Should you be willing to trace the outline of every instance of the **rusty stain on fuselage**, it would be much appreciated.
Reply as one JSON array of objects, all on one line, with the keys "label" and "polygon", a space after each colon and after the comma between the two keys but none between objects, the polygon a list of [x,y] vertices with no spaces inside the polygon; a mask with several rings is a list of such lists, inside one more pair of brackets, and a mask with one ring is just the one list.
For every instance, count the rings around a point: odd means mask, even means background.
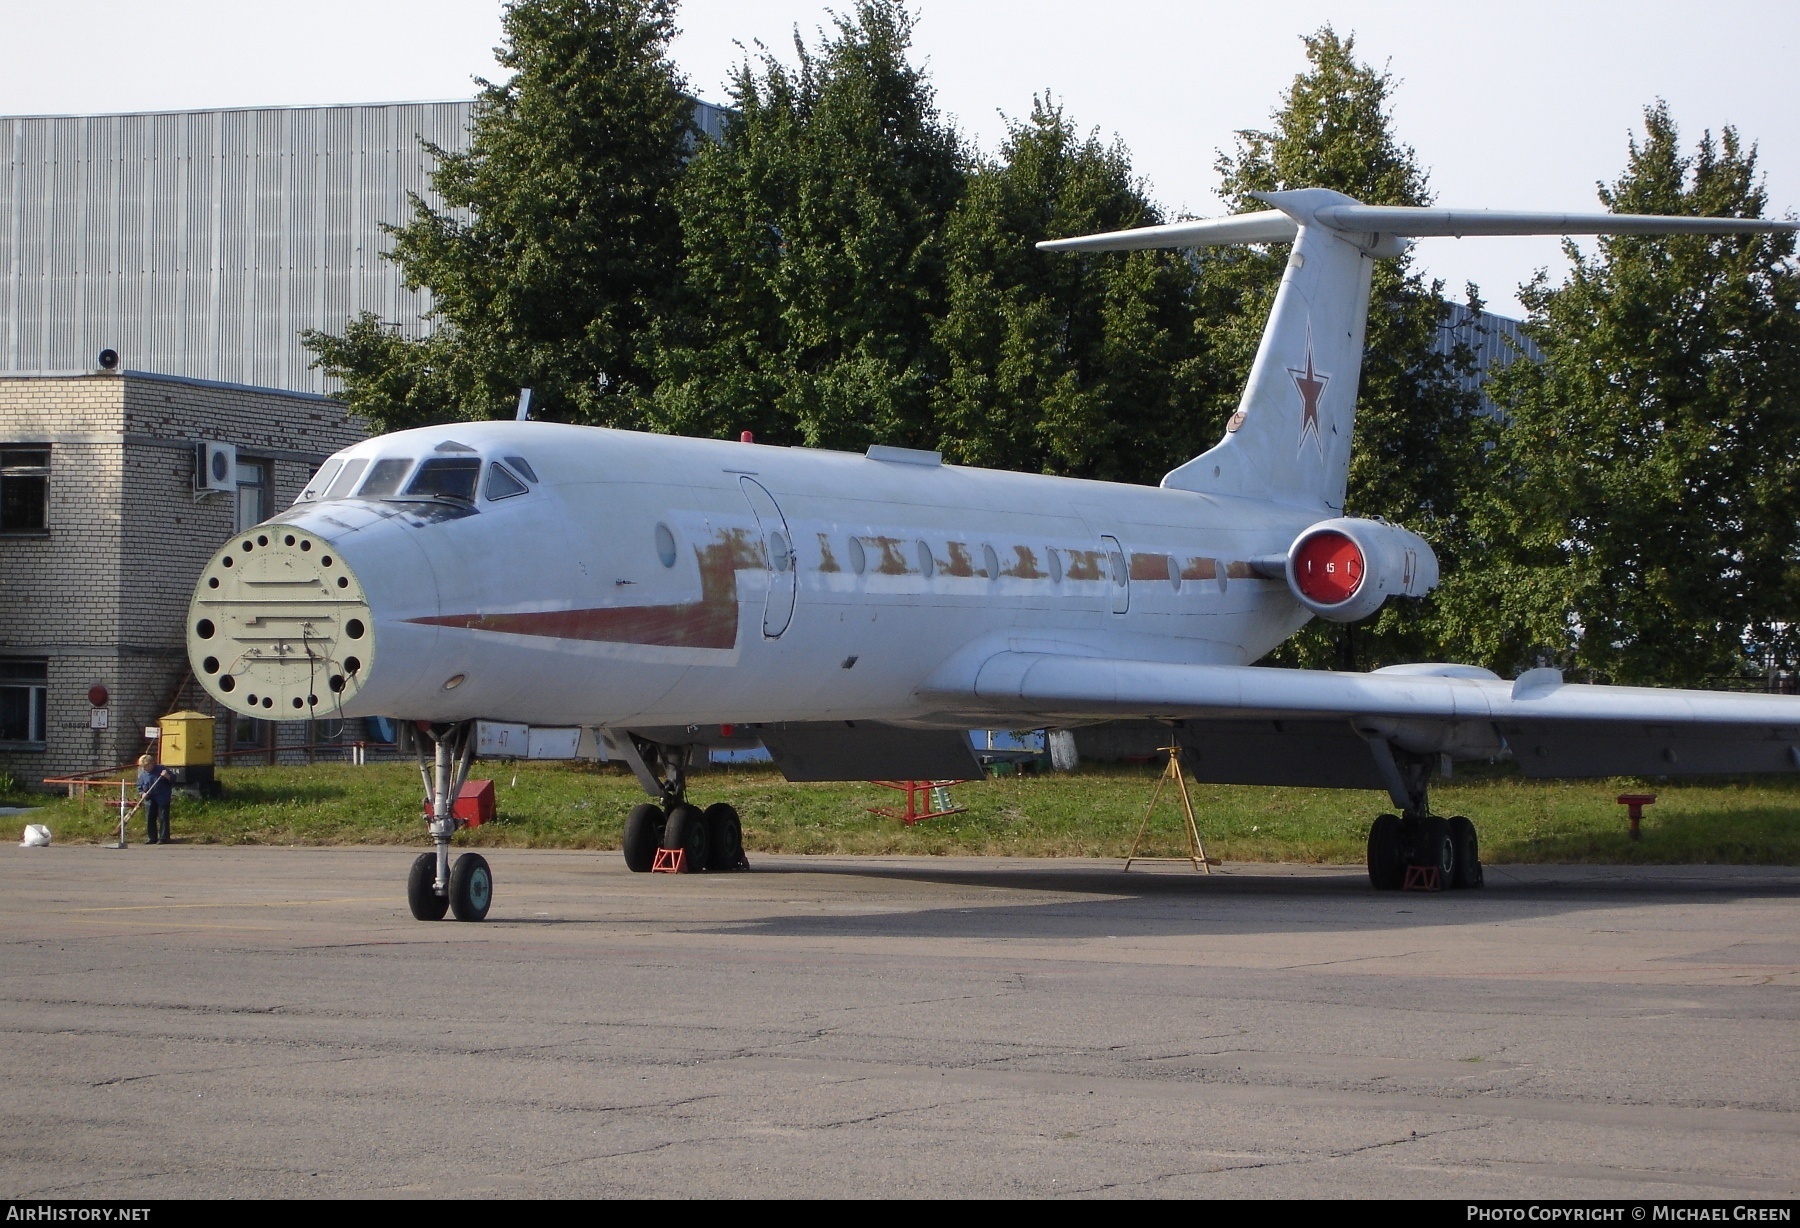
[{"label": "rusty stain on fuselage", "polygon": [[964,578],[976,576],[977,572],[967,544],[959,541],[951,541],[946,544],[950,560],[941,568],[947,575]]},{"label": "rusty stain on fuselage", "polygon": [[413,623],[505,634],[664,647],[732,649],[737,646],[738,612],[736,573],[741,568],[767,568],[767,558],[760,535],[742,527],[719,530],[710,545],[694,548],[702,587],[699,601],[668,604],[597,607],[571,610],[457,614],[413,619]]},{"label": "rusty stain on fuselage", "polygon": [[911,574],[913,569],[908,567],[903,550],[903,543],[901,539],[883,536],[864,537],[865,543],[876,546],[881,551],[881,560],[875,571],[879,574],[893,576]]},{"label": "rusty stain on fuselage", "polygon": [[1101,580],[1106,577],[1103,569],[1104,551],[1091,549],[1070,549],[1065,552],[1069,560],[1066,574],[1069,579],[1078,581]]},{"label": "rusty stain on fuselage", "polygon": [[1022,579],[1033,579],[1046,578],[1046,573],[1040,570],[1035,553],[1030,547],[1023,545],[1015,545],[1011,547],[1015,557],[1012,567],[1002,567],[1002,575]]},{"label": "rusty stain on fuselage", "polygon": [[[453,614],[413,619],[414,623],[496,633],[665,647],[732,649],[737,646],[738,613],[737,572],[742,569],[768,569],[768,556],[760,533],[738,526],[715,531],[712,543],[694,549],[701,586],[699,601],[666,604],[594,607],[574,610]],[[881,551],[876,574],[891,576],[920,574],[907,560],[907,539],[889,536],[861,536],[860,541]],[[1109,576],[1106,550],[1063,547],[1068,581],[1105,581]],[[1223,562],[1209,557],[1189,557],[1178,566],[1181,580],[1215,579],[1220,573],[1235,580],[1254,577],[1246,561]],[[946,541],[947,562],[936,562],[946,577],[992,577],[988,567],[978,568],[967,542]],[[1050,580],[1031,545],[1009,545],[1013,563],[999,567],[1000,575],[1023,580]],[[1142,582],[1168,579],[1178,560],[1162,553],[1131,553],[1130,579]],[[819,532],[820,573],[843,572],[826,533]]]},{"label": "rusty stain on fuselage", "polygon": [[1130,557],[1130,579],[1136,581],[1167,580],[1172,572],[1172,559],[1168,555],[1149,553],[1133,553]]}]

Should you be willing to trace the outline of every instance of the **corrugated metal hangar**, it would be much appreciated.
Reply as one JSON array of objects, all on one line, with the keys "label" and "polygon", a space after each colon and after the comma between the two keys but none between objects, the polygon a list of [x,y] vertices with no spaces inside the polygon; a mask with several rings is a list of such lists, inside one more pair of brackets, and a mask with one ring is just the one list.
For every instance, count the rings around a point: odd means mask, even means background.
[{"label": "corrugated metal hangar", "polygon": [[[465,149],[473,103],[465,101],[238,109],[88,116],[0,118],[0,373],[90,370],[100,349],[111,348],[130,369],[293,391],[328,391],[298,337],[304,328],[341,329],[346,320],[367,309],[417,336],[427,299],[403,287],[399,268],[379,256],[392,246],[380,225],[405,221],[409,192],[430,198],[427,141],[448,150]],[[722,135],[725,110],[699,102],[696,119],[708,135]]]}]

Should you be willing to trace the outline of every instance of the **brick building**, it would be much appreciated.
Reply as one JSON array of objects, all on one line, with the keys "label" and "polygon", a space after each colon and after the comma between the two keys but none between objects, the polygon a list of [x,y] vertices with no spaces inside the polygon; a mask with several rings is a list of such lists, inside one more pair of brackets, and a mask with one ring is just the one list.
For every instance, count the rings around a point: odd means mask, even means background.
[{"label": "brick building", "polygon": [[[187,604],[206,560],[229,534],[260,521],[292,501],[325,456],[365,436],[339,403],[323,396],[127,371],[0,375],[0,770],[24,782],[127,763],[142,751],[144,727],[198,690],[184,690],[188,674],[183,633]],[[220,750],[269,753],[323,739],[361,736],[361,732],[230,718],[219,722]],[[236,448],[236,472],[225,491],[198,491],[197,458],[203,440],[229,444]]]}]

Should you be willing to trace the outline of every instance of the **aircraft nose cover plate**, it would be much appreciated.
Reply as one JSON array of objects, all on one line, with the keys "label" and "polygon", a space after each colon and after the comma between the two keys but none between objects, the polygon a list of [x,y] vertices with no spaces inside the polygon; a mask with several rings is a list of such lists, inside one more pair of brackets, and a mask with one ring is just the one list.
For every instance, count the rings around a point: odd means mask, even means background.
[{"label": "aircraft nose cover plate", "polygon": [[1301,591],[1307,598],[1326,606],[1337,605],[1349,599],[1359,589],[1365,570],[1365,560],[1356,543],[1344,534],[1328,530],[1314,535],[1303,544],[1295,559],[1295,580]]},{"label": "aircraft nose cover plate", "polygon": [[374,655],[373,621],[361,583],[330,542],[289,525],[264,525],[231,539],[206,565],[190,607],[187,628],[188,654],[196,677],[216,701],[235,712],[270,719],[327,718],[339,712],[366,680]]}]

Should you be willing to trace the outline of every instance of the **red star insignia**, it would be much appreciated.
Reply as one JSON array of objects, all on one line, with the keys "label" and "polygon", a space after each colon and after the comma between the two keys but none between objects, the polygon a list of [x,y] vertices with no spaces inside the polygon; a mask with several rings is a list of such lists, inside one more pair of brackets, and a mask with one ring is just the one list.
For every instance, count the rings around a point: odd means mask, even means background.
[{"label": "red star insignia", "polygon": [[1305,370],[1288,368],[1302,399],[1303,411],[1300,441],[1303,446],[1309,432],[1322,452],[1323,446],[1319,422],[1319,401],[1331,377],[1314,371],[1311,345],[1309,340]]}]

